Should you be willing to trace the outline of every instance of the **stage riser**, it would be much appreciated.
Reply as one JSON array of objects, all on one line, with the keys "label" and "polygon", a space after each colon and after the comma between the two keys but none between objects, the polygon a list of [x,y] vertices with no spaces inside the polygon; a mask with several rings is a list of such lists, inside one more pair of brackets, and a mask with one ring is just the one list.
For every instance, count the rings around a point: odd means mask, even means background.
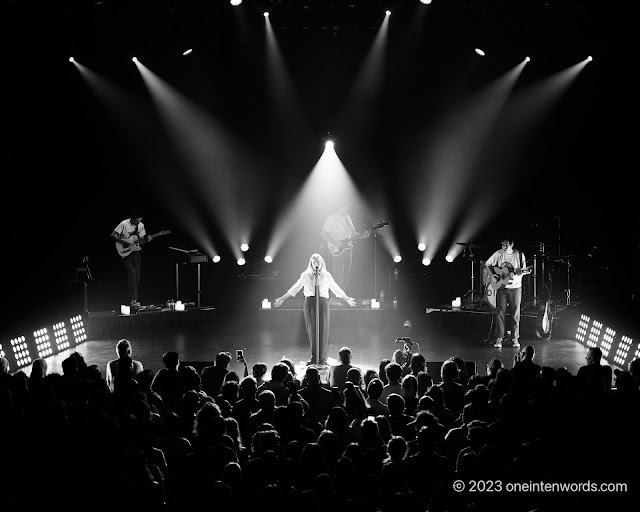
[{"label": "stage riser", "polygon": [[94,316],[89,315],[86,320],[86,326],[89,336],[94,337],[110,333],[163,328],[169,328],[200,325],[211,325],[216,323],[216,313],[215,308],[196,308],[183,311],[171,311],[143,312],[131,315],[118,315],[114,313],[110,315]]},{"label": "stage riser", "polygon": [[[360,327],[381,327],[394,324],[393,323],[401,322],[401,314],[400,310],[388,309],[373,310],[369,309],[352,309],[347,306],[341,309],[331,309],[330,314],[330,327],[334,328],[349,327],[355,328]],[[282,327],[304,325],[303,309],[262,309],[258,311],[256,318],[259,325],[265,327]]]},{"label": "stage riser", "polygon": [[[460,311],[434,311],[426,315],[428,324],[434,327],[450,330],[487,332],[491,329],[494,315],[490,312],[486,313],[480,313]],[[537,317],[533,316],[521,316],[520,323],[520,336],[525,338],[535,336],[535,329]],[[509,319],[507,316],[507,326]]]}]

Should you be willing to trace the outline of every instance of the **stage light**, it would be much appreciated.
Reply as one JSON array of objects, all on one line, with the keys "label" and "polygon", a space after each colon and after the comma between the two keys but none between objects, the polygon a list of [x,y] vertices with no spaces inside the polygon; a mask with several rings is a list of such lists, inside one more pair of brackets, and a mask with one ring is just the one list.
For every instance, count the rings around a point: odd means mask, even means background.
[{"label": "stage light", "polygon": [[17,367],[20,368],[28,365],[32,363],[32,360],[25,336],[20,336],[10,340],[10,342],[13,352],[14,359]]},{"label": "stage light", "polygon": [[394,255],[393,261],[396,263],[398,263],[402,261],[402,257],[400,255],[396,255],[395,257]]},{"label": "stage light", "polygon": [[452,262],[454,258],[451,255],[447,254],[445,258],[446,261],[450,263]]},{"label": "stage light", "polygon": [[420,0],[420,3],[424,4],[422,5],[427,5],[431,4],[432,0]]},{"label": "stage light", "polygon": [[185,51],[181,54],[184,56],[191,54],[193,51],[193,49],[189,49]]},{"label": "stage light", "polygon": [[237,264],[240,266],[245,265],[246,261],[245,259],[241,257],[237,260]]},{"label": "stage light", "polygon": [[421,251],[421,252],[426,250],[426,244],[424,242],[420,242],[418,245],[418,250]]},{"label": "stage light", "polygon": [[628,336],[623,335],[615,355],[614,360],[615,364],[624,367],[626,361],[628,360],[627,357],[633,343],[633,339]]},{"label": "stage light", "polygon": [[121,315],[130,315],[131,311],[131,309],[129,305],[126,305],[122,304],[121,307]]},{"label": "stage light", "polygon": [[248,251],[249,247],[248,244],[244,243],[240,246],[241,251],[245,252]]},{"label": "stage light", "polygon": [[135,55],[132,59],[133,62],[138,62],[137,56],[136,58]]},{"label": "stage light", "polygon": [[390,16],[391,15],[391,11],[390,10],[386,10],[385,12],[386,16]]},{"label": "stage light", "polygon": [[636,356],[632,353],[634,342],[630,336],[623,335],[618,338],[616,330],[612,328],[584,313],[581,314],[576,327],[574,336],[576,340],[590,348],[597,347],[601,349],[603,356],[607,361],[612,362],[625,369],[630,361]]},{"label": "stage light", "polygon": [[606,327],[601,347],[603,355],[603,357],[608,358],[609,353],[617,332],[609,327]]},{"label": "stage light", "polygon": [[[71,347],[71,338],[65,320],[52,325],[55,345],[51,339],[48,328],[43,328],[33,331],[33,338],[28,339],[24,336],[20,336],[13,338],[10,342],[12,353],[5,355],[10,361],[11,367],[23,368],[30,365],[34,357],[46,358],[59,353]],[[81,314],[73,317],[69,318],[70,329],[73,334],[73,340],[77,346],[87,339]],[[0,343],[0,352],[5,353],[2,346]]]},{"label": "stage light", "polygon": [[331,140],[327,140],[325,143],[325,147],[328,149],[333,149],[334,147],[334,142]]},{"label": "stage light", "polygon": [[524,60],[526,61],[524,62],[528,62],[527,63],[531,61],[530,57],[526,56]]},{"label": "stage light", "polygon": [[78,345],[86,341],[87,337],[82,318],[79,314],[70,319],[71,328],[75,343]]},{"label": "stage light", "polygon": [[267,255],[266,257],[265,255],[264,261],[267,263],[272,263],[273,259],[271,256]]},{"label": "stage light", "polygon": [[263,16],[266,17],[264,18],[269,17],[269,12],[266,12],[266,10],[263,14]]},{"label": "stage light", "polygon": [[69,60],[69,62],[74,63],[75,61],[74,57],[70,57]]},{"label": "stage light", "polygon": [[49,356],[53,354],[53,350],[50,342],[48,332],[46,328],[43,328],[33,332],[33,334],[35,339],[36,349],[39,358],[44,358]]},{"label": "stage light", "polygon": [[592,56],[588,56],[586,60],[589,62],[593,61],[593,60]]},{"label": "stage light", "polygon": [[242,0],[230,0],[230,4],[233,6],[238,6],[242,4]]},{"label": "stage light", "polygon": [[422,259],[422,263],[425,267],[426,266],[430,265],[431,261],[430,259],[425,257],[425,258]]},{"label": "stage light", "polygon": [[485,52],[478,48],[475,48],[475,53],[481,56],[485,56]]},{"label": "stage light", "polygon": [[53,325],[54,337],[56,344],[58,352],[68,349],[70,346],[65,324],[64,322],[60,322]]},{"label": "stage light", "polygon": [[215,264],[216,263],[220,262],[221,258],[219,255],[214,255],[216,256],[213,256],[212,260]]}]

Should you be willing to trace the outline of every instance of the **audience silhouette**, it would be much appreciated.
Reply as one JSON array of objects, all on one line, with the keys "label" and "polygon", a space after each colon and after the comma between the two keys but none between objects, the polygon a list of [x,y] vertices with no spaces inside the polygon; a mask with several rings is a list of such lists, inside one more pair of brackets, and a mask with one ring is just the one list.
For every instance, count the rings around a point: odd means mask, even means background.
[{"label": "audience silhouette", "polygon": [[[605,445],[612,440],[626,451],[621,458],[631,462],[639,456],[636,439],[640,426],[639,360],[635,359],[626,370],[616,370],[615,379],[601,362],[599,350],[589,349],[587,364],[574,376],[564,368],[542,367],[533,362],[536,351],[526,345],[508,368],[498,359],[490,360],[486,375],[461,375],[460,362],[454,357],[443,363],[439,385],[427,372],[424,357],[413,354],[409,374],[398,363],[383,359],[379,368],[362,372],[351,365],[351,351],[343,346],[340,367],[323,378],[316,366],[308,366],[300,382],[286,357],[270,368],[271,380],[257,383],[269,368],[259,362],[241,379],[229,369],[230,353],[222,351],[200,375],[193,367],[181,367],[178,352],[166,352],[160,362],[145,361],[147,370],[131,358],[130,341],[120,340],[117,360],[110,361],[103,377],[97,365],[88,365],[77,352],[63,360],[62,375],[48,371],[46,359],[34,359],[29,377],[22,370],[11,374],[8,361],[0,357],[0,431],[8,458],[0,475],[8,491],[3,496],[10,512],[62,504],[68,509],[197,511],[208,509],[226,511],[280,510],[302,507],[306,510],[417,511],[600,510],[606,507],[618,511],[632,510],[630,494],[638,489],[638,474],[622,461],[616,464]],[[487,493],[453,490],[453,482],[561,482],[626,483],[626,493]],[[42,458],[43,441],[30,450],[30,441],[55,436]],[[73,486],[57,484],[56,474],[74,475]],[[28,491],[38,485],[37,496]]]}]

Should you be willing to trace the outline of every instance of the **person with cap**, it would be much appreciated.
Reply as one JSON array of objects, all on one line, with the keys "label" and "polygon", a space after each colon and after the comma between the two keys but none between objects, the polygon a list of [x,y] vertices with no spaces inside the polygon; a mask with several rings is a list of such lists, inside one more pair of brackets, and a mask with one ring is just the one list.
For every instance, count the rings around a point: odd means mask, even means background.
[{"label": "person with cap", "polygon": [[147,235],[142,220],[143,215],[141,210],[133,209],[129,217],[118,224],[111,234],[111,238],[115,241],[117,250],[122,259],[122,263],[125,271],[127,286],[127,298],[130,306],[135,307],[140,307],[139,297],[138,295],[140,283],[141,260],[140,241],[150,241],[153,237]]}]

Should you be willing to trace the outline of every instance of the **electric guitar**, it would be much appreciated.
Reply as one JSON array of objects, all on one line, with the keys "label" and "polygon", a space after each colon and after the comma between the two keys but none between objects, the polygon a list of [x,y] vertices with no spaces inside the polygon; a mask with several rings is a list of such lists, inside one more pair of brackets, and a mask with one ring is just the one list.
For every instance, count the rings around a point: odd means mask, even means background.
[{"label": "electric guitar", "polygon": [[339,246],[331,242],[327,241],[326,244],[329,250],[333,256],[337,256],[343,253],[345,250],[349,250],[353,248],[353,240],[355,240],[369,237],[371,233],[389,224],[389,221],[381,221],[375,226],[368,230],[364,233],[354,237],[350,237],[342,241],[342,245]]},{"label": "electric guitar", "polygon": [[126,257],[132,252],[136,251],[140,251],[143,245],[152,239],[162,236],[167,235],[172,232],[168,230],[164,230],[150,236],[148,240],[147,238],[140,239],[138,235],[132,235],[127,241],[132,244],[124,248],[124,244],[120,242],[115,243],[118,254],[122,257]]},{"label": "electric guitar", "polygon": [[496,275],[492,276],[492,279],[490,285],[495,291],[511,283],[514,275],[523,275],[530,274],[532,270],[529,266],[521,269],[516,269],[509,265],[504,265],[500,267],[493,267]]},{"label": "electric guitar", "polygon": [[551,299],[552,279],[551,273],[548,275],[550,284],[549,289],[549,296],[543,307],[542,305],[538,312],[535,329],[536,336],[540,339],[550,339],[555,314],[555,310],[553,302]]}]

